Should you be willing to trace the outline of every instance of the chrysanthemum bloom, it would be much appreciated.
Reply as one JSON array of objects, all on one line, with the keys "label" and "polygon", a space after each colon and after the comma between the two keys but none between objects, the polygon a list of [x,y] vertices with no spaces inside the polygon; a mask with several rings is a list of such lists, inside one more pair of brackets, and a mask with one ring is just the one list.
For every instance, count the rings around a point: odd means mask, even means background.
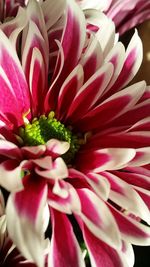
[{"label": "chrysanthemum bloom", "polygon": [[90,9],[94,9],[103,11],[110,18],[114,21],[118,32],[122,34],[130,29],[143,22],[146,20],[150,19],[150,1],[148,0],[131,0],[133,1],[127,0],[105,0],[107,1],[99,0],[76,0],[79,4],[83,10]]},{"label": "chrysanthemum bloom", "polygon": [[0,90],[1,94],[0,103],[0,185],[10,192],[6,207],[7,226],[10,237],[26,259],[35,262],[38,267],[44,266],[44,258],[45,238],[43,232],[43,224],[47,226],[49,220],[49,226],[47,232],[51,243],[48,258],[48,266],[55,267],[85,266],[83,255],[80,246],[84,242],[90,258],[91,266],[120,267],[133,266],[134,256],[131,244],[144,245],[150,244],[150,229],[143,224],[142,220],[149,223],[149,209],[150,204],[149,183],[150,144],[149,125],[149,113],[150,109],[149,90],[144,81],[124,88],[137,72],[142,60],[142,45],[137,33],[135,33],[126,51],[121,43],[115,42],[115,33],[114,26],[106,17],[101,15],[101,28],[96,35],[86,31],[86,24],[84,15],[74,1],[46,1],[41,5],[35,1],[31,0],[26,10],[21,8],[15,19],[1,25],[0,38]]}]

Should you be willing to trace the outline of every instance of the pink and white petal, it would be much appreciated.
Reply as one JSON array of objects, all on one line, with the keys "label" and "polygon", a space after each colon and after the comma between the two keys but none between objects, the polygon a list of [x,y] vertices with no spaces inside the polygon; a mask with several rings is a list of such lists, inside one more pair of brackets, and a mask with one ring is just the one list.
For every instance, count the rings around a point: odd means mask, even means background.
[{"label": "pink and white petal", "polygon": [[[68,72],[72,70],[76,65],[81,55],[84,46],[86,34],[85,28],[86,29],[84,16],[77,4],[72,0],[67,0],[67,9],[68,7],[67,14],[67,20],[62,39],[62,47],[64,52],[65,64],[66,69],[67,67],[67,71],[66,75],[65,73],[62,75],[68,76]],[[72,60],[69,59],[72,58]],[[73,57],[71,56],[74,55]]]},{"label": "pink and white petal", "polygon": [[[104,57],[106,57],[114,45],[115,41],[115,26],[112,20],[108,19],[108,17],[104,17],[102,21],[101,28],[97,31],[96,36],[99,41],[100,42]],[[107,28],[107,33],[106,31]]]},{"label": "pink and white petal", "polygon": [[[115,40],[115,26],[112,20],[111,20],[106,16],[102,13],[96,10],[86,10],[85,13],[87,23],[97,26],[99,29],[96,33],[96,37],[98,40],[101,46],[104,57],[106,57],[109,52],[112,48],[114,44]],[[106,31],[107,28],[107,33]]]},{"label": "pink and white petal", "polygon": [[8,39],[4,33],[0,30],[0,52],[1,50],[0,57],[0,88],[1,94],[2,96],[0,101],[1,111],[2,112],[8,117],[10,116],[12,121],[14,122],[15,126],[19,126],[21,125],[23,121],[22,117],[24,113],[25,113],[29,110],[30,106],[30,102],[28,89],[27,85],[21,65],[18,58],[15,50]]},{"label": "pink and white petal", "polygon": [[[134,149],[122,148],[110,148],[106,149],[102,149],[93,151],[91,150],[79,153],[78,154],[78,158],[76,159],[76,163],[79,169],[80,169],[87,173],[88,172],[100,172],[106,170],[115,170],[120,169],[124,167],[129,164],[129,163],[134,157],[136,153]],[[91,162],[91,158],[93,159]]]},{"label": "pink and white petal", "polygon": [[80,62],[80,63],[83,67],[84,73],[84,82],[85,82],[100,68],[103,63],[103,55],[99,41],[94,37],[96,36],[91,35],[88,43],[87,47],[82,55]]},{"label": "pink and white petal", "polygon": [[[64,60],[64,64],[60,74],[57,80],[57,83],[54,83],[51,87],[50,91],[47,96],[46,103],[47,107],[49,102],[49,106],[53,109],[55,101],[56,100],[59,93],[61,87],[70,72],[75,68],[78,63],[81,56],[85,41],[86,33],[85,17],[84,17],[83,13],[75,2],[74,0],[67,0],[67,7],[66,24],[64,28],[61,44],[63,50]],[[54,75],[53,80],[58,73],[57,69],[59,68],[60,69],[59,65],[62,60],[60,57],[61,55],[59,52],[58,55],[56,66],[56,72],[55,70]],[[53,102],[54,99],[54,104]]]},{"label": "pink and white petal", "polygon": [[[55,94],[57,83],[58,80],[63,68],[64,68],[64,54],[63,49],[61,44],[57,39],[56,42],[57,46],[58,44],[59,51],[55,53],[59,56],[57,56],[57,60],[55,66],[55,68],[53,72],[52,82],[50,87],[45,97],[44,104],[45,112],[47,113],[51,110],[55,110],[56,105],[55,103],[59,93],[60,88],[57,87],[57,92],[55,96]],[[54,89],[55,87],[55,91]]]},{"label": "pink and white petal", "polygon": [[47,170],[43,170],[39,167],[37,167],[35,168],[35,172],[39,175],[45,178],[51,179],[53,180],[57,180],[55,181],[67,178],[68,174],[68,170],[66,165],[62,158],[58,158],[60,157],[56,158],[52,165],[52,168]]},{"label": "pink and white petal", "polygon": [[150,147],[142,147],[144,148],[140,148],[136,149],[136,154],[134,158],[133,158],[129,164],[129,166],[132,166],[133,167],[146,165],[150,163]]},{"label": "pink and white petal", "polygon": [[[70,106],[67,116],[71,121],[73,123],[78,120],[82,117],[87,114],[87,112],[91,109],[101,96],[103,92],[108,84],[112,76],[113,72],[113,65],[110,63],[106,63],[98,70],[93,74],[81,88],[76,95]],[[86,97],[86,102],[85,100]]]},{"label": "pink and white petal", "polygon": [[[45,50],[43,54],[44,58],[46,58],[47,54],[46,54],[48,51],[48,41],[46,25],[45,24],[43,11],[41,5],[43,3],[37,3],[40,1],[31,0],[29,1],[28,2],[26,10],[29,21],[31,20],[34,21],[34,22],[37,26],[41,33],[41,34],[43,37],[45,41],[45,45],[47,49]],[[48,65],[48,62],[47,63]]]},{"label": "pink and white petal", "polygon": [[26,188],[20,192],[13,194],[11,194],[7,202],[6,211],[8,232],[11,238],[26,259],[30,260],[36,263],[40,267],[44,267],[44,250],[45,242],[44,244],[43,222],[43,218],[46,204],[47,192],[47,188],[44,182],[39,180],[34,181],[32,177],[28,181],[28,186],[26,183]]},{"label": "pink and white petal", "polygon": [[142,199],[145,203],[149,209],[150,211],[150,192],[147,188],[147,190],[140,187],[134,186],[134,188],[141,197]]},{"label": "pink and white petal", "polygon": [[143,246],[150,245],[150,228],[130,217],[119,211],[115,208],[110,205],[109,206],[109,207],[117,223],[121,234],[123,239],[124,240],[135,245],[139,245]]},{"label": "pink and white petal", "polygon": [[52,161],[52,157],[48,156],[44,156],[46,157],[43,157],[32,160],[33,163],[36,163],[34,164],[40,168],[49,170],[52,169],[53,166]]},{"label": "pink and white petal", "polygon": [[144,101],[140,103],[140,100],[143,98],[139,99],[139,100],[138,104],[137,104],[130,110],[126,113],[121,116],[113,122],[113,127],[115,127],[119,125],[124,125],[130,126],[130,127],[136,123],[140,120],[145,119],[143,118],[149,117],[150,111],[150,100],[149,98]]},{"label": "pink and white petal", "polygon": [[[23,69],[25,73],[28,83],[29,81],[29,77],[30,69],[29,67],[31,63],[33,48],[38,48],[38,49],[41,53],[42,57],[44,61],[45,71],[45,77],[47,77],[47,75],[48,69],[47,71],[48,65],[47,67],[48,61],[48,48],[47,48],[45,40],[42,35],[39,29],[35,23],[31,20],[30,22],[29,20],[28,31],[25,27],[25,29],[23,32],[23,39],[25,39],[25,42],[22,42],[22,63]],[[27,30],[27,34],[26,32]]]},{"label": "pink and white petal", "polygon": [[62,141],[60,141],[56,139],[50,139],[46,144],[47,154],[53,153],[51,154],[56,156],[55,157],[59,155],[65,154],[69,149],[70,146],[68,142]]},{"label": "pink and white petal", "polygon": [[81,212],[80,216],[81,220],[85,223],[87,227],[92,233],[95,236],[99,239],[104,241],[105,242],[109,245],[116,249],[121,247],[121,242],[119,230],[114,218],[109,209],[103,200],[102,200],[94,193],[91,190],[87,189],[77,189],[81,204]]},{"label": "pink and white petal", "polygon": [[144,92],[146,87],[146,83],[143,81],[141,81],[126,88],[116,93],[100,104],[92,110],[88,112],[85,116],[81,118],[79,122],[77,123],[82,131],[90,131],[93,129],[103,128],[103,125],[107,124],[113,121],[119,117],[123,114],[127,112],[132,108],[133,108],[138,101],[140,99]]},{"label": "pink and white petal", "polygon": [[[117,171],[113,171],[114,174],[121,179],[132,185],[134,185],[144,189],[150,190],[150,186],[149,173],[145,172],[144,168],[140,167],[127,167],[129,168],[125,168],[124,172]],[[141,169],[141,173],[140,171]]]},{"label": "pink and white petal", "polygon": [[66,2],[65,0],[61,0],[56,2],[55,0],[50,0],[52,1],[46,1],[42,2],[42,4],[41,5],[44,16],[45,21],[46,25],[47,31],[58,21],[63,14],[64,11],[66,7]]},{"label": "pink and white petal", "polygon": [[12,46],[16,49],[17,41],[17,39],[20,33],[26,25],[27,24],[27,20],[26,11],[22,8],[20,6],[17,14],[15,18],[8,21],[0,25],[0,29],[4,32],[11,42]]},{"label": "pink and white petal", "polygon": [[23,189],[23,184],[21,179],[21,175],[22,167],[23,162],[19,164],[20,163],[15,160],[11,159],[13,160],[7,160],[0,164],[0,185],[6,189],[6,190],[11,191],[19,191]]},{"label": "pink and white petal", "polygon": [[110,189],[110,185],[109,181],[105,177],[100,174],[94,173],[93,174],[92,172],[87,174],[87,178],[86,179],[92,188],[99,197],[105,201],[107,201],[108,197],[109,197]]},{"label": "pink and white petal", "polygon": [[[85,267],[84,261],[82,257],[82,253],[72,228],[71,224],[68,219],[66,215],[58,212],[53,209],[51,209],[52,226],[53,226],[52,232],[51,247],[50,251],[49,258],[48,266],[55,267],[68,267],[72,266],[81,267]],[[65,241],[65,246],[64,244]]]},{"label": "pink and white petal", "polygon": [[111,173],[107,172],[104,172],[100,174],[105,177],[107,179],[111,186],[111,189],[109,195],[109,199],[124,209],[129,213],[133,213],[134,215],[139,217],[149,223],[150,223],[150,215],[149,210],[140,196],[133,188],[132,186],[122,180],[118,177]]},{"label": "pink and white petal", "polygon": [[89,184],[87,180],[87,176],[82,172],[79,171],[79,170],[71,168],[69,168],[68,171],[69,173],[68,174],[69,182],[72,186],[73,184],[73,187],[77,189],[78,188],[87,188],[91,189],[91,186]]},{"label": "pink and white petal", "polygon": [[140,38],[138,35],[137,31],[136,30],[130,42],[126,51],[126,55],[123,67],[119,76],[118,77],[118,78],[110,90],[108,95],[107,96],[107,97],[114,92],[116,92],[116,88],[118,90],[123,87],[131,81],[136,74],[141,64],[143,57],[143,52],[142,43]]},{"label": "pink and white petal", "polygon": [[57,116],[58,118],[62,119],[68,111],[69,107],[80,88],[83,84],[84,75],[82,66],[79,64],[68,76],[62,86],[59,93],[58,97]]},{"label": "pink and white petal", "polygon": [[125,55],[125,50],[124,46],[121,42],[117,42],[113,48],[111,49],[109,53],[105,59],[105,62],[110,62],[112,63],[114,67],[114,71],[113,76],[110,83],[109,84],[106,90],[105,90],[103,95],[110,89],[117,79],[122,69],[124,63]]},{"label": "pink and white petal", "polygon": [[13,143],[4,139],[0,139],[0,155],[2,155],[11,159],[16,159],[21,160],[23,158],[22,153],[19,147]]},{"label": "pink and white petal", "polygon": [[68,214],[76,213],[76,214],[80,213],[81,209],[81,207],[80,200],[76,191],[72,185],[64,181],[56,181],[52,190],[49,187],[48,194],[48,203],[50,206],[51,207],[61,212]]},{"label": "pink and white petal", "polygon": [[[90,255],[91,266],[94,267],[131,267],[134,265],[128,265],[126,255],[123,255],[122,251],[117,249],[118,250],[116,250],[101,240],[97,238],[93,235],[92,234],[86,226],[84,225],[82,229],[82,230],[84,237],[85,242],[88,249],[89,257]],[[133,257],[133,252],[131,253],[128,254]]]},{"label": "pink and white petal", "polygon": [[46,146],[44,145],[39,145],[37,146],[25,146],[21,148],[21,152],[22,151],[24,156],[28,158],[26,159],[32,159],[30,158],[34,159],[37,159],[42,156],[45,152],[46,150]]},{"label": "pink and white petal", "polygon": [[29,80],[30,89],[31,93],[31,99],[32,113],[33,117],[35,117],[40,116],[38,115],[42,113],[43,102],[43,98],[45,95],[47,87],[45,73],[46,73],[44,64],[44,60],[42,55],[39,49],[35,47],[36,48],[33,48],[30,65]]},{"label": "pink and white petal", "polygon": [[96,0],[91,2],[90,0],[77,0],[78,3],[83,10],[86,9],[93,9],[100,10],[104,11],[102,10],[107,10],[109,7],[112,1],[113,0],[107,0],[103,2],[103,1]]}]

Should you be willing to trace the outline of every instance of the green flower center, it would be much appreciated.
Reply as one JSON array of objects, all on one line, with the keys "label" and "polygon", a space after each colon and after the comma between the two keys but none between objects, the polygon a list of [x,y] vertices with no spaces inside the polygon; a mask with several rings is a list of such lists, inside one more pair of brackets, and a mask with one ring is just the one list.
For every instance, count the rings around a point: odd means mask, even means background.
[{"label": "green flower center", "polygon": [[42,115],[38,118],[40,119],[34,118],[31,123],[25,124],[25,126],[20,128],[19,130],[19,134],[23,141],[23,144],[29,146],[35,146],[39,145],[44,144],[49,140],[53,138],[61,141],[65,141],[69,143],[70,147],[68,151],[63,156],[64,160],[68,163],[70,163],[79,149],[80,147],[80,141],[77,136],[78,135],[74,135],[70,129],[66,127],[54,117],[55,115],[53,111],[51,111],[47,117],[44,115]]}]

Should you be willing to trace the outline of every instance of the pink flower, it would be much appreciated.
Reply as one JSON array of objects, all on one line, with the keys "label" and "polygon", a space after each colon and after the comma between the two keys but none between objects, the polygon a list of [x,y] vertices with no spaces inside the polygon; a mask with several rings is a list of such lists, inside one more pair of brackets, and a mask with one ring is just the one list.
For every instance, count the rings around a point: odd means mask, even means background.
[{"label": "pink flower", "polygon": [[149,89],[143,81],[125,88],[139,69],[142,59],[142,45],[136,31],[126,51],[121,42],[115,42],[115,25],[102,14],[99,18],[100,28],[95,34],[86,31],[86,21],[82,12],[73,0],[63,1],[46,1],[41,4],[35,1],[31,0],[25,9],[19,9],[17,16],[13,19],[1,25],[0,36],[0,145],[0,185],[10,192],[6,207],[7,226],[10,237],[25,258],[40,267],[45,266],[45,232],[48,226],[47,234],[50,240],[50,247],[48,255],[48,266],[58,267],[85,266],[80,244],[84,241],[89,254],[92,267],[106,266],[117,267],[133,266],[134,256],[131,244],[146,245],[150,244],[150,229],[141,223],[141,219],[149,223],[149,207],[150,203],[149,184],[150,143],[149,130]]},{"label": "pink flower", "polygon": [[101,0],[76,0],[79,4],[83,10],[90,9],[94,9],[103,11],[107,16],[113,20],[116,26],[118,32],[121,34],[125,33],[125,32],[146,20],[150,19],[150,1],[144,0],[131,0],[133,1],[127,0],[123,0],[125,1],[119,0],[109,0],[105,1]]}]

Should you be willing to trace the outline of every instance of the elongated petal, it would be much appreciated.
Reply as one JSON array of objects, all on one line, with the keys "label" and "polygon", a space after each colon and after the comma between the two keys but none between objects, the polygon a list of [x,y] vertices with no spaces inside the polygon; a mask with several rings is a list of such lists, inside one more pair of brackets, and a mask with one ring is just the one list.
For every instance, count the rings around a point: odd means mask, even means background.
[{"label": "elongated petal", "polygon": [[[85,225],[84,225],[82,230],[84,235],[84,237],[89,254],[92,266],[93,267],[128,267],[126,255],[123,255],[122,251],[120,250],[116,250],[109,246],[104,242],[92,235],[92,234]],[[128,256],[133,257],[133,252],[132,250]],[[130,267],[132,266],[134,265],[130,265]]]},{"label": "elongated petal", "polygon": [[116,93],[112,96],[100,104],[92,110],[87,113],[83,118],[81,118],[77,124],[77,127],[79,124],[80,129],[82,129],[85,131],[87,131],[101,127],[103,129],[102,125],[109,124],[107,123],[115,120],[115,119],[128,111],[136,104],[145,91],[146,85],[144,81],[142,81],[138,83],[130,86],[121,91]]},{"label": "elongated petal", "polygon": [[[67,116],[71,118],[71,122],[73,122],[84,116],[94,105],[98,100],[108,84],[112,76],[113,72],[113,67],[111,63],[107,63],[109,64],[106,64],[95,73],[94,74],[81,88],[75,97],[71,105],[70,106]],[[86,96],[86,100],[85,102],[85,98]]]},{"label": "elongated petal", "polygon": [[53,229],[52,230],[51,248],[49,258],[49,266],[54,267],[69,267],[73,266],[80,267],[84,267],[85,265],[82,256],[82,254],[75,236],[71,225],[66,215],[63,214],[51,209],[51,213]]},{"label": "elongated petal", "polygon": [[[60,74],[57,80],[57,83],[54,84],[49,93],[47,101],[48,102],[50,107],[53,109],[54,107],[55,100],[63,83],[68,75],[74,68],[78,63],[79,60],[81,56],[82,51],[84,47],[85,40],[86,34],[85,19],[83,14],[78,6],[75,2],[74,0],[68,0],[67,3],[67,9],[66,24],[63,33],[61,44],[63,50],[64,58],[64,65]],[[60,65],[60,55],[58,52],[58,57],[56,67]],[[72,60],[69,59],[72,58]],[[55,79],[54,76],[53,79]]]},{"label": "elongated petal", "polygon": [[[86,150],[84,153],[80,153],[76,161],[77,161],[77,165],[79,169],[83,170],[85,172],[89,171],[98,172],[105,170],[109,170],[118,169],[122,168],[124,166],[134,158],[135,154],[135,150],[133,149],[122,149],[118,148],[118,149],[109,148],[107,149],[103,149],[95,151],[93,150],[92,152],[90,149],[88,154]],[[91,162],[91,158],[92,156],[92,160]]]},{"label": "elongated petal", "polygon": [[78,91],[79,91],[80,87],[82,87],[83,83],[83,79],[84,75],[82,66],[81,65],[77,65],[77,67],[70,73],[62,86],[58,96],[58,99],[57,116],[61,118],[62,119],[68,111],[69,107]]},{"label": "elongated petal", "polygon": [[34,117],[35,117],[42,113],[43,99],[43,98],[45,94],[46,86],[46,79],[45,75],[46,71],[45,69],[43,57],[41,53],[38,48],[33,48],[33,50],[31,58],[30,67],[29,80],[30,88],[32,99],[32,112]]},{"label": "elongated petal", "polygon": [[123,181],[116,176],[108,172],[103,172],[102,175],[104,175],[105,178],[107,178],[111,186],[109,197],[112,201],[121,207],[128,211],[128,213],[132,213],[144,220],[150,223],[150,215],[149,211],[147,207],[143,201],[134,189],[127,183]]},{"label": "elongated petal", "polygon": [[10,42],[2,31],[0,31],[0,52],[1,50],[0,57],[0,91],[3,97],[0,100],[1,112],[3,112],[7,116],[9,120],[14,122],[15,126],[21,125],[23,120],[22,116],[28,111],[30,106],[28,88],[20,63],[15,51],[12,46]]},{"label": "elongated petal", "polygon": [[81,64],[82,64],[84,72],[84,82],[85,82],[101,67],[103,63],[103,55],[101,47],[99,42],[95,36],[90,36],[90,41],[89,39],[88,45],[86,49],[81,58],[80,63]]},{"label": "elongated petal", "polygon": [[126,51],[126,56],[123,67],[118,78],[113,86],[110,91],[109,94],[110,96],[110,92],[112,95],[112,92],[116,92],[116,87],[118,91],[121,87],[123,87],[131,81],[137,72],[141,64],[143,56],[143,52],[141,40],[138,35],[137,31],[136,30],[130,42]]},{"label": "elongated petal", "polygon": [[29,77],[30,69],[29,67],[31,63],[32,56],[33,50],[34,48],[38,48],[42,56],[42,60],[44,61],[45,79],[47,76],[47,63],[48,57],[47,59],[48,50],[44,39],[40,31],[35,23],[31,20],[30,20],[27,33],[26,35],[26,32],[24,33],[25,37],[24,36],[25,42],[21,44],[23,45],[22,49],[22,64],[28,83],[29,81]]},{"label": "elongated petal", "polygon": [[141,223],[140,223],[128,216],[115,209],[114,207],[110,206],[109,207],[110,209],[115,218],[119,228],[122,235],[123,239],[130,243],[137,245],[150,245],[150,228]]},{"label": "elongated petal", "polygon": [[[91,191],[87,189],[78,189],[77,191],[80,198],[81,204],[81,214],[80,216],[82,220],[86,225],[93,235],[102,240],[114,248],[120,248],[121,244],[120,235],[115,221],[111,213],[103,201],[98,197]],[[102,215],[105,214],[105,216]]]},{"label": "elongated petal", "polygon": [[45,184],[39,181],[34,182],[31,177],[28,182],[28,187],[26,183],[26,188],[22,191],[15,194],[10,195],[7,204],[6,210],[8,231],[11,238],[20,250],[26,259],[34,261],[39,267],[44,267],[44,241],[43,224],[43,220],[44,210],[46,203],[46,196],[47,192]]}]

